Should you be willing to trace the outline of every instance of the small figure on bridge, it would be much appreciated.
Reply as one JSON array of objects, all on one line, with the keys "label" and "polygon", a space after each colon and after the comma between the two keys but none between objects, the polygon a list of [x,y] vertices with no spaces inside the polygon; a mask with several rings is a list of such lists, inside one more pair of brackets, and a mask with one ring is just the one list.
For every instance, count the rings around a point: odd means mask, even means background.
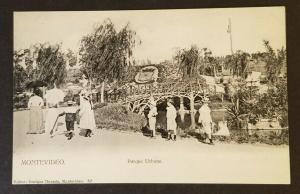
[{"label": "small figure on bridge", "polygon": [[176,137],[177,133],[176,128],[177,130],[177,125],[176,121],[177,113],[176,109],[173,105],[171,100],[168,100],[167,103],[167,116],[166,114],[167,120],[167,126],[168,136],[168,140],[172,139],[172,140],[176,141]]},{"label": "small figure on bridge", "polygon": [[208,105],[209,100],[208,98],[204,98],[203,103],[199,110],[200,115],[198,121],[198,122],[202,124],[203,130],[204,130],[206,135],[206,139],[208,139],[210,145],[213,145],[212,136],[212,124],[211,110]]},{"label": "small figure on bridge", "polygon": [[150,110],[148,114],[149,124],[149,129],[150,129],[152,133],[152,137],[155,137],[156,133],[156,117],[158,113],[157,112],[156,102],[155,101],[153,97],[151,97],[150,100]]}]

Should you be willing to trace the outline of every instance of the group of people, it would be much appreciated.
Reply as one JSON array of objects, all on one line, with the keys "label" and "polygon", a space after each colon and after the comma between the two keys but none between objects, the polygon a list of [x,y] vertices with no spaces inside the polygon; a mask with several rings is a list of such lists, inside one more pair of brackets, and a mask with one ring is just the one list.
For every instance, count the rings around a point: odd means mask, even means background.
[{"label": "group of people", "polygon": [[[208,105],[209,100],[210,99],[206,98],[202,100],[203,104],[199,110],[199,114],[200,114],[198,121],[200,124],[202,129],[203,129],[206,140],[208,144],[213,145],[212,136],[212,126],[213,124],[211,115],[211,111]],[[167,103],[166,113],[167,125],[167,140],[172,140],[176,141],[177,131],[177,122],[176,124],[177,111],[173,104],[173,100],[168,100]],[[150,128],[151,133],[151,137],[155,137],[156,135],[156,117],[158,114],[157,110],[156,103],[153,97],[150,97],[150,110],[148,114],[149,130]]]},{"label": "group of people", "polygon": [[[171,100],[168,100],[167,103],[167,140],[172,140],[176,141],[176,135],[177,135],[176,131],[177,125],[176,121],[177,113],[176,109],[173,105]],[[151,132],[151,137],[154,138],[156,137],[156,117],[158,114],[156,104],[156,102],[153,97],[150,97],[150,101],[149,99],[150,104],[150,108],[149,112],[147,116],[148,118],[149,128]]]},{"label": "group of people", "polygon": [[91,99],[91,95],[87,90],[82,90],[80,94],[80,106],[78,107],[76,102],[72,101],[68,101],[67,104],[68,106],[62,109],[58,109],[60,104],[56,103],[47,103],[47,108],[45,112],[45,119],[42,107],[44,106],[44,102],[42,98],[38,96],[36,90],[30,98],[28,102],[29,114],[29,129],[27,133],[34,134],[49,133],[51,138],[59,133],[58,128],[58,121],[59,117],[65,115],[65,121],[66,131],[62,132],[64,133],[69,141],[75,135],[74,130],[74,126],[77,120],[77,115],[79,115],[79,127],[81,130],[85,130],[85,137],[91,137],[93,131],[96,127],[93,108],[93,104]]},{"label": "group of people", "polygon": [[[47,103],[47,107],[46,114],[45,118],[42,109],[44,102],[42,98],[37,95],[37,92],[34,92],[33,96],[29,100],[28,104],[30,121],[29,124],[29,129],[27,133],[32,133],[37,134],[47,132],[52,137],[59,133],[58,130],[58,121],[59,117],[65,115],[65,121],[66,131],[63,132],[69,141],[75,135],[74,130],[74,126],[77,119],[77,115],[79,115],[79,127],[81,130],[85,130],[85,137],[91,137],[93,131],[96,127],[92,101],[91,97],[91,93],[84,89],[80,94],[80,106],[78,107],[74,101],[68,101],[66,105],[69,105],[62,110],[58,109],[59,105],[58,103]],[[204,98],[203,104],[199,110],[200,115],[198,121],[201,125],[207,140],[209,144],[213,144],[212,137],[212,124],[211,111],[208,105],[209,100]],[[176,124],[177,111],[172,100],[168,100],[167,103],[166,113],[167,129],[167,140],[171,140],[176,141],[177,131],[177,122]],[[149,128],[151,132],[151,135],[154,139],[156,135],[156,118],[158,114],[156,104],[156,102],[153,97],[150,97],[150,110],[148,114],[148,118]],[[45,120],[45,124],[43,128],[43,126]]]}]

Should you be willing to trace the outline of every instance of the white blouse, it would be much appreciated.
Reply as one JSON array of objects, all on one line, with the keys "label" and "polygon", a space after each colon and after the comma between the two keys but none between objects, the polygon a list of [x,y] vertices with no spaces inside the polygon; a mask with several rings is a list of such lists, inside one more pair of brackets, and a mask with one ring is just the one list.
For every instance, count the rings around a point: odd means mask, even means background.
[{"label": "white blouse", "polygon": [[43,99],[41,97],[37,96],[33,96],[29,99],[28,104],[28,108],[35,107],[42,107],[44,102],[43,103]]}]

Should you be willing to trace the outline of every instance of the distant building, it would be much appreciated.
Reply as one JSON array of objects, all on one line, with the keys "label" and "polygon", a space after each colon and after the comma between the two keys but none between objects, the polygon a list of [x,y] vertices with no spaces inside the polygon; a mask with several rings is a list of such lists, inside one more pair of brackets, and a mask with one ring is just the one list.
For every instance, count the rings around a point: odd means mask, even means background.
[{"label": "distant building", "polygon": [[252,71],[261,72],[262,74],[266,74],[267,71],[265,67],[266,67],[266,62],[262,60],[264,59],[251,59],[248,64],[248,68],[247,66],[248,71]]},{"label": "distant building", "polygon": [[[266,62],[262,60],[264,59],[258,58],[260,59],[252,59],[248,64],[247,71],[248,73],[255,72],[259,72],[261,73],[260,78],[262,82],[266,81],[267,71],[266,66]],[[286,64],[282,66],[278,75],[278,77],[286,77],[287,75],[287,67],[286,58],[283,64]]]}]

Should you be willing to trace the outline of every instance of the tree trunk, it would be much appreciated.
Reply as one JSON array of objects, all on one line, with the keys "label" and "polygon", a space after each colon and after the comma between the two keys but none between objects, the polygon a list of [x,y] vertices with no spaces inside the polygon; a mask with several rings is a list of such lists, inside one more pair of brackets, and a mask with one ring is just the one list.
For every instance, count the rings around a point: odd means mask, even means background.
[{"label": "tree trunk", "polygon": [[[238,117],[236,120],[237,129],[240,130],[240,123]],[[237,110],[238,114],[239,112],[239,98],[237,98],[236,106]]]},{"label": "tree trunk", "polygon": [[213,69],[214,77],[216,77],[216,67],[214,65]]},{"label": "tree trunk", "polygon": [[104,80],[101,84],[101,95],[100,102],[103,103],[104,103],[104,92],[105,84]]}]

